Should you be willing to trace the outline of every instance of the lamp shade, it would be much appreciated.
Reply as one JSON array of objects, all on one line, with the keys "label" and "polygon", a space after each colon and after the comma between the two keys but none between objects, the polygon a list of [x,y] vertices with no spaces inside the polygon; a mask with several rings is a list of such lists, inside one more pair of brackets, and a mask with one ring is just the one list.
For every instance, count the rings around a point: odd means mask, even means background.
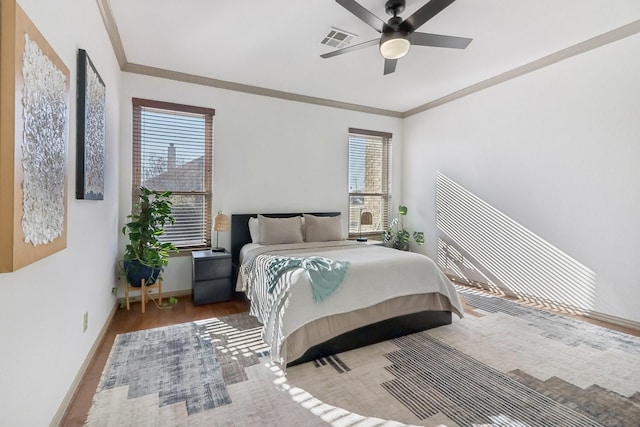
[{"label": "lamp shade", "polygon": [[221,231],[228,231],[228,223],[229,221],[227,216],[220,211],[219,211],[214,220],[214,231],[218,232]]},{"label": "lamp shade", "polygon": [[372,225],[373,223],[372,217],[372,213],[368,211],[364,211],[361,213],[360,220],[360,225]]},{"label": "lamp shade", "polygon": [[409,40],[409,36],[407,33],[399,31],[388,33],[384,33],[380,40],[380,51],[382,56],[387,59],[398,59],[406,55],[410,48],[411,44]]}]

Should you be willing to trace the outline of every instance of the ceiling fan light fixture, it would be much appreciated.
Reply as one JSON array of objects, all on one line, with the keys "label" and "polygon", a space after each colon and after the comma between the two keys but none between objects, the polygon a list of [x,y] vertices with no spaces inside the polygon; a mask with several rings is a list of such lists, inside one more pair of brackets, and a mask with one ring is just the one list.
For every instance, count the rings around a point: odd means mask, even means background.
[{"label": "ceiling fan light fixture", "polygon": [[399,59],[407,54],[411,45],[408,34],[400,31],[397,31],[383,34],[380,40],[380,52],[383,57],[387,59]]}]

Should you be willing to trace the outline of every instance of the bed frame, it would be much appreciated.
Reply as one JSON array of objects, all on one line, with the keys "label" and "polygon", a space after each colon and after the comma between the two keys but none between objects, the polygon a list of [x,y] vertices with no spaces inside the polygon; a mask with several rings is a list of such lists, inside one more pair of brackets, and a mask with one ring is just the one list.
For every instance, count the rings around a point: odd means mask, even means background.
[{"label": "bed frame", "polygon": [[[300,358],[289,362],[286,366],[292,366],[342,352],[384,341],[417,332],[452,323],[452,313],[448,311],[423,311],[416,313],[399,316],[350,331],[308,349]],[[248,225],[249,218],[255,217],[259,214],[231,214],[231,244],[232,262],[236,273],[239,268],[239,256],[241,248],[251,241]],[[302,215],[301,213],[283,213],[281,214],[260,214],[268,217],[277,218],[285,218]],[[338,216],[340,212],[322,212],[320,213],[309,213],[317,216]]]}]

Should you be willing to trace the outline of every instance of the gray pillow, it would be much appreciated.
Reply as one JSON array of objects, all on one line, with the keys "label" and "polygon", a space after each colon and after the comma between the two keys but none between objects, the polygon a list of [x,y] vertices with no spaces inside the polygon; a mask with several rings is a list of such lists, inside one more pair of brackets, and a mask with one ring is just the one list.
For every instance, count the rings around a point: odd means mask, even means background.
[{"label": "gray pillow", "polygon": [[344,240],[342,219],[341,215],[330,217],[322,217],[306,214],[304,214],[305,228],[306,238],[305,236],[305,241],[310,242],[319,242]]},{"label": "gray pillow", "polygon": [[270,218],[262,215],[258,215],[258,219],[260,234],[260,243],[264,245],[294,243],[302,243],[303,241],[301,216],[297,216],[288,218]]}]

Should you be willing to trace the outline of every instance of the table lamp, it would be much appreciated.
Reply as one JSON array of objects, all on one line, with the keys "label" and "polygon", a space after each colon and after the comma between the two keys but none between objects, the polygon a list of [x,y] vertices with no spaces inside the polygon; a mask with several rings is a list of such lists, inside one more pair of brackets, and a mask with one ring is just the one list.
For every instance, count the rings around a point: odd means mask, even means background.
[{"label": "table lamp", "polygon": [[363,211],[361,208],[361,211],[359,221],[359,231],[360,237],[356,239],[359,242],[367,242],[367,237],[363,238],[361,229],[362,225],[371,225],[373,224],[372,217],[372,213],[368,211]]},{"label": "table lamp", "polygon": [[220,231],[224,232],[228,231],[228,217],[220,211],[219,211],[214,220],[214,226],[213,230],[216,232],[216,247],[212,247],[211,252],[224,252],[225,248],[219,247],[219,233]]}]

